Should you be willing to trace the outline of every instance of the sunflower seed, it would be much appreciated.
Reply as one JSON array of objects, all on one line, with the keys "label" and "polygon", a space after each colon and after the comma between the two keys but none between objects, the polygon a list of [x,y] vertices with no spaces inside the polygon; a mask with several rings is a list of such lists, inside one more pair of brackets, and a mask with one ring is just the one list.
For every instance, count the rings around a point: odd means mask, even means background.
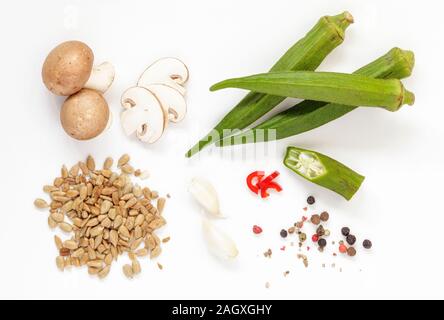
[{"label": "sunflower seed", "polygon": [[136,256],[140,257],[144,257],[149,255],[149,251],[145,248],[141,249],[140,249],[135,252]]},{"label": "sunflower seed", "polygon": [[113,164],[113,162],[114,162],[112,157],[107,157],[104,162],[103,169],[106,170],[110,170]]},{"label": "sunflower seed", "polygon": [[48,226],[52,229],[56,228],[58,224],[58,223],[54,221],[51,217],[50,215],[48,218]]},{"label": "sunflower seed", "polygon": [[135,258],[132,262],[132,270],[133,274],[137,275],[138,274],[141,272],[141,266],[138,260],[136,259]]},{"label": "sunflower seed", "polygon": [[157,201],[157,209],[160,215],[161,215],[163,211],[165,206],[166,200],[165,198],[159,198]]},{"label": "sunflower seed", "polygon": [[161,248],[160,246],[156,246],[151,252],[150,258],[153,259],[157,257],[161,254]]},{"label": "sunflower seed", "polygon": [[61,271],[63,271],[65,267],[65,261],[63,257],[61,256],[57,256],[56,261],[57,268]]},{"label": "sunflower seed", "polygon": [[70,255],[75,258],[79,258],[82,257],[85,252],[86,251],[82,248],[80,248],[76,250]]},{"label": "sunflower seed", "polygon": [[90,155],[88,155],[86,162],[87,168],[91,171],[95,171],[95,162],[94,158]]},{"label": "sunflower seed", "polygon": [[58,188],[54,186],[49,185],[45,185],[43,188],[43,191],[46,193],[50,193],[55,191],[59,189]]},{"label": "sunflower seed", "polygon": [[118,230],[119,236],[121,237],[123,236],[125,238],[129,238],[130,236],[128,229],[126,227],[122,225]]},{"label": "sunflower seed", "polygon": [[60,223],[59,226],[61,230],[68,233],[72,232],[73,228],[69,223],[63,222],[64,223]]},{"label": "sunflower seed", "polygon": [[103,201],[101,205],[100,212],[102,214],[108,213],[108,212],[111,208],[113,206],[112,202],[111,202],[107,200]]},{"label": "sunflower seed", "polygon": [[102,279],[108,276],[108,275],[110,271],[111,267],[112,266],[108,265],[106,266],[101,270],[100,271],[99,273],[98,271],[98,276],[101,280]]},{"label": "sunflower seed", "polygon": [[62,249],[63,245],[63,243],[61,239],[61,238],[56,235],[54,237],[54,241],[57,249],[59,250]]},{"label": "sunflower seed", "polygon": [[91,229],[90,234],[91,237],[95,237],[102,233],[104,229],[101,225],[97,226]]},{"label": "sunflower seed", "polygon": [[55,222],[60,223],[64,221],[64,215],[62,213],[54,212],[53,214],[52,212],[50,216]]},{"label": "sunflower seed", "polygon": [[77,164],[70,168],[69,175],[72,177],[77,177],[79,173],[80,168],[78,164]]},{"label": "sunflower seed", "polygon": [[165,237],[167,238],[162,239],[162,243],[165,243],[169,242],[171,238],[169,237]]},{"label": "sunflower seed", "polygon": [[61,177],[64,179],[68,178],[68,174],[69,175],[67,167],[64,164],[61,169]]},{"label": "sunflower seed", "polygon": [[121,167],[122,172],[126,173],[127,174],[132,174],[134,173],[134,169],[131,165],[127,164],[126,164],[122,166]]},{"label": "sunflower seed", "polygon": [[78,164],[83,175],[88,176],[90,172],[87,166],[84,162],[79,162],[79,164]]},{"label": "sunflower seed", "polygon": [[63,243],[63,247],[71,250],[76,250],[78,248],[78,244],[73,240],[68,240],[64,242]]},{"label": "sunflower seed", "polygon": [[125,154],[121,156],[118,161],[118,167],[122,167],[123,166],[129,162],[130,158],[128,154]]},{"label": "sunflower seed", "polygon": [[130,279],[132,279],[134,275],[132,266],[128,264],[125,264],[123,267],[123,272],[126,277]]},{"label": "sunflower seed", "polygon": [[103,262],[99,260],[95,260],[87,262],[87,266],[89,267],[101,269],[103,266]]},{"label": "sunflower seed", "polygon": [[42,209],[48,208],[49,206],[49,205],[45,200],[41,199],[36,199],[34,202],[34,204],[37,208]]},{"label": "sunflower seed", "polygon": [[59,177],[55,179],[53,185],[56,187],[60,187],[63,183],[64,182],[63,178]]}]

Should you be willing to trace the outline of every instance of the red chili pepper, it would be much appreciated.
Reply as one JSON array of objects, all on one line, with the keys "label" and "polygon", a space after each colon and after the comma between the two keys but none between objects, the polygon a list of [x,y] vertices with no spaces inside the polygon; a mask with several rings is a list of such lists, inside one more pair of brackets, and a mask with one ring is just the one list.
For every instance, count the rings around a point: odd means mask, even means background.
[{"label": "red chili pepper", "polygon": [[261,196],[262,198],[266,198],[269,196],[268,189],[274,189],[278,192],[280,192],[282,191],[282,187],[278,184],[274,182],[269,182],[268,184],[264,185],[261,184]]},{"label": "red chili pepper", "polygon": [[262,180],[265,175],[266,174],[262,171],[256,171],[247,176],[246,182],[247,180],[247,185],[251,191],[257,194],[258,194],[260,189],[259,184]]},{"label": "red chili pepper", "polygon": [[274,172],[261,181],[258,185],[260,189],[264,188],[265,187],[269,184],[276,178],[281,174],[277,171],[274,171]]},{"label": "red chili pepper", "polygon": [[263,232],[262,228],[256,225],[254,226],[253,227],[253,233],[256,234],[261,234]]},{"label": "red chili pepper", "polygon": [[278,192],[282,192],[282,187],[277,183],[272,181],[281,174],[277,170],[271,174],[264,179],[265,173],[262,171],[256,171],[247,176],[246,182],[248,187],[251,191],[257,194],[261,191],[261,197],[266,198],[269,196],[268,189],[273,189]]}]

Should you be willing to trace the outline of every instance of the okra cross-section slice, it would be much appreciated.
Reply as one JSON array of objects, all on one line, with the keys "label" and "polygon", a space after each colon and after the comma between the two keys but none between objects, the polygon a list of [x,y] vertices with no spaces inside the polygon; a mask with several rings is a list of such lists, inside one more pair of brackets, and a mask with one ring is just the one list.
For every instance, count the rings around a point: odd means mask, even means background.
[{"label": "okra cross-section slice", "polygon": [[287,150],[284,160],[284,165],[302,177],[320,186],[324,187],[341,195],[346,199],[350,200],[360,187],[365,178],[365,177],[356,172],[339,162],[327,156],[317,152],[296,147],[290,145]]},{"label": "okra cross-section slice", "polygon": [[414,105],[414,94],[405,89],[401,81],[397,79],[376,79],[356,74],[351,74],[327,72],[297,71],[289,72],[274,72],[249,76],[241,78],[229,79],[218,83],[212,86],[210,90],[214,91],[226,88],[239,88],[253,91],[281,96],[327,102],[353,106],[381,107],[391,111],[396,111],[405,104]]}]

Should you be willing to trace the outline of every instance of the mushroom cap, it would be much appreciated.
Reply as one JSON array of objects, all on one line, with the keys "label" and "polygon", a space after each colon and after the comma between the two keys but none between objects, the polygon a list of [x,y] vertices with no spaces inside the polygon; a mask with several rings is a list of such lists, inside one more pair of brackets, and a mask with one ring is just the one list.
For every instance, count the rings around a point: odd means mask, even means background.
[{"label": "mushroom cap", "polygon": [[69,41],[60,44],[49,53],[43,65],[42,72],[42,78],[45,85],[52,93],[62,96],[68,96],[73,94],[82,89],[89,78],[93,67],[94,55],[91,49],[85,44],[79,41]]},{"label": "mushroom cap", "polygon": [[110,116],[109,108],[107,102],[100,93],[94,90],[87,89],[83,89],[67,98],[62,107],[60,117],[62,125],[67,134],[78,140],[88,140],[97,136],[106,129]]}]

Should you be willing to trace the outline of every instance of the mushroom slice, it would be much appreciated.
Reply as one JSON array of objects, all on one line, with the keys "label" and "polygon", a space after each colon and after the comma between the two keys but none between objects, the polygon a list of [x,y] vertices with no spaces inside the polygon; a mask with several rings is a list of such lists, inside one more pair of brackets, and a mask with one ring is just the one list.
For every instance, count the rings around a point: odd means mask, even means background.
[{"label": "mushroom slice", "polygon": [[176,89],[183,95],[187,92],[183,85],[187,82],[189,75],[188,69],[185,64],[181,61],[175,58],[168,57],[160,59],[155,62],[144,71],[139,80],[137,85],[142,87],[146,87],[152,84],[160,83],[168,85]]},{"label": "mushroom slice", "polygon": [[104,94],[109,88],[113,82],[115,77],[115,70],[112,64],[108,62],[103,63],[93,67],[90,77],[84,86],[86,88],[96,90]]},{"label": "mushroom slice", "polygon": [[127,110],[123,111],[121,115],[121,119],[122,127],[126,135],[130,136],[131,135],[135,133],[138,129],[142,127],[142,125],[148,122],[148,111],[146,111],[142,108],[134,108]]},{"label": "mushroom slice", "polygon": [[122,126],[126,134],[130,135],[136,132],[138,138],[144,142],[153,143],[161,137],[168,122],[166,120],[168,116],[158,100],[149,90],[141,87],[133,87],[124,92],[121,100],[122,104],[125,108],[121,115]]},{"label": "mushroom slice", "polygon": [[169,120],[176,123],[182,121],[186,114],[187,109],[187,105],[184,97],[179,91],[172,87],[168,85],[162,84],[153,84],[145,87],[154,94],[160,102],[162,106],[168,114]]}]

